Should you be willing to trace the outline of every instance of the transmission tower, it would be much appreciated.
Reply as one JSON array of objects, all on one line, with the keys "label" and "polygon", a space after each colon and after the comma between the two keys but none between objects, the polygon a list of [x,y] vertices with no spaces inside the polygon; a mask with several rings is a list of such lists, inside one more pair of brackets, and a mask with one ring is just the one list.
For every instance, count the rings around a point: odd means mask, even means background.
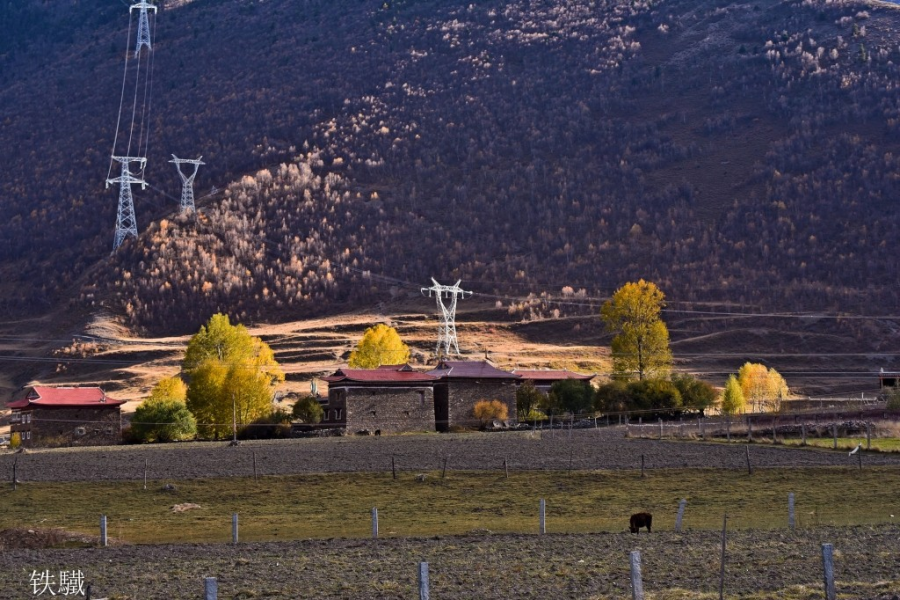
[{"label": "transmission tower", "polygon": [[139,21],[137,39],[135,53],[135,57],[138,57],[142,46],[146,46],[148,51],[152,50],[151,45],[150,30],[148,14],[148,10],[152,10],[156,14],[157,8],[154,4],[149,4],[146,0],[142,0],[138,3],[130,6],[130,12],[136,9],[140,9],[139,17]]},{"label": "transmission tower", "polygon": [[[173,158],[170,162],[175,164],[183,183],[181,199],[181,212],[195,211],[193,183],[200,165],[206,164],[201,161],[202,156],[197,159],[180,159],[173,154]],[[181,164],[190,164],[194,165],[193,174],[187,175],[181,171]]]},{"label": "transmission tower", "polygon": [[[441,285],[432,277],[433,286],[420,289],[423,294],[427,291],[430,298],[434,294],[437,300],[437,305],[442,315],[442,322],[439,329],[439,334],[436,349],[436,354],[440,355],[442,344],[444,356],[450,355],[451,348],[458,357],[459,353],[455,323],[455,312],[458,298],[464,298],[466,294],[471,296],[473,292],[459,289],[460,280],[453,286]],[[445,298],[449,299],[449,307],[444,302]]]},{"label": "transmission tower", "polygon": [[122,175],[115,178],[107,179],[106,183],[107,189],[111,183],[119,183],[120,187],[116,226],[113,253],[117,250],[127,236],[137,237],[136,221],[133,198],[131,188],[131,184],[141,184],[143,190],[148,185],[144,180],[134,176],[129,169],[129,165],[134,162],[139,164],[139,168],[143,170],[146,163],[146,158],[140,157],[133,157],[113,156],[112,160],[121,164]]}]

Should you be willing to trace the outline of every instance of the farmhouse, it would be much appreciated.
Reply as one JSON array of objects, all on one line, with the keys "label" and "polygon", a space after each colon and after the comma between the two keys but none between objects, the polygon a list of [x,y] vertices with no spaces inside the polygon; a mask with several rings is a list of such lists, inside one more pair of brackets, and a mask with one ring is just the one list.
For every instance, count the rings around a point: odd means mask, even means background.
[{"label": "farmhouse", "polygon": [[120,407],[125,401],[110,399],[100,387],[56,387],[35,386],[28,388],[24,397],[7,405],[11,410],[11,433],[20,433],[22,447],[82,446],[116,444],[121,441],[122,429]]},{"label": "farmhouse", "polygon": [[592,380],[596,374],[582,374],[567,370],[517,370],[512,370],[512,373],[519,375],[523,383],[530,380],[536,389],[544,393],[549,393],[550,389],[554,383],[566,380],[578,380],[586,383]]},{"label": "farmhouse", "polygon": [[509,422],[516,422],[516,387],[521,379],[520,375],[499,369],[487,361],[452,361],[446,360],[440,362],[436,368],[428,373],[438,379],[434,384],[434,410],[437,431],[448,431],[453,427],[477,427],[481,423],[474,415],[474,406],[476,402],[484,400],[498,400],[507,406]]},{"label": "farmhouse", "polygon": [[439,377],[413,370],[409,365],[385,365],[375,369],[359,369],[341,368],[330,376],[322,378],[330,385],[323,424],[346,428],[347,432],[374,431],[392,432],[419,431],[434,431],[435,421],[434,384]]}]

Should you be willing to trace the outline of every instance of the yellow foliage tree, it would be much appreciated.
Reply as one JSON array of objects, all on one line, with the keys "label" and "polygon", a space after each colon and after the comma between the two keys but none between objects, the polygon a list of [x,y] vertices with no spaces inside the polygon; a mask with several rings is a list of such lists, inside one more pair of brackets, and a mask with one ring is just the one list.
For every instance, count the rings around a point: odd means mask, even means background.
[{"label": "yellow foliage tree", "polygon": [[152,401],[169,400],[182,402],[186,402],[187,392],[187,386],[181,378],[177,376],[166,378],[159,381],[152,390],[146,401]]},{"label": "yellow foliage tree", "polygon": [[403,342],[395,329],[385,324],[378,324],[366,330],[356,349],[351,353],[348,364],[352,368],[373,369],[383,365],[404,364],[409,361],[410,353],[408,346]]},{"label": "yellow foliage tree", "polygon": [[614,293],[601,309],[601,316],[609,332],[615,334],[611,344],[614,376],[619,379],[630,379],[663,378],[668,375],[672,363],[668,329],[659,316],[664,305],[664,294],[654,283],[641,280],[636,283],[632,282],[626,284]]},{"label": "yellow foliage tree", "polygon": [[741,387],[736,377],[732,374],[727,379],[721,403],[721,410],[723,414],[729,415],[733,415],[743,411],[745,400]]},{"label": "yellow foliage tree", "polygon": [[233,420],[238,427],[267,415],[271,411],[273,390],[277,384],[284,381],[284,374],[275,360],[272,349],[259,338],[251,336],[243,325],[231,325],[226,315],[216,314],[189,342],[183,365],[184,372],[190,379],[187,391],[187,405],[198,421],[198,432],[202,435],[220,437],[231,431]]},{"label": "yellow foliage tree", "polygon": [[508,408],[505,403],[495,400],[483,400],[475,403],[473,410],[474,416],[481,421],[483,426],[496,419],[503,421],[508,418]]},{"label": "yellow foliage tree", "polygon": [[749,404],[751,412],[776,411],[780,410],[782,400],[789,395],[787,384],[781,375],[774,369],[768,369],[762,364],[746,362],[739,370],[738,378],[745,400]]}]

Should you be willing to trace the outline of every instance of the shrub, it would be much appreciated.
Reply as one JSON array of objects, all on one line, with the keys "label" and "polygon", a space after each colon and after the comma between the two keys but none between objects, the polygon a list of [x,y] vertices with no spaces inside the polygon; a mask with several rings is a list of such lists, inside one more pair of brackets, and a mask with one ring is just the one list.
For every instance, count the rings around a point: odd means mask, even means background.
[{"label": "shrub", "polygon": [[292,411],[293,418],[307,424],[315,424],[321,422],[324,415],[324,411],[316,397],[312,396],[308,396],[298,400],[294,405]]},{"label": "shrub", "polygon": [[197,421],[184,402],[176,400],[163,398],[151,398],[138,407],[132,420],[129,434],[125,441],[148,442],[170,442],[194,438],[197,433]]},{"label": "shrub", "polygon": [[895,387],[888,393],[887,397],[886,410],[900,410],[900,388]]},{"label": "shrub", "polygon": [[482,425],[486,425],[493,420],[506,420],[508,417],[508,409],[506,405],[498,400],[483,400],[475,403],[473,410],[474,416],[481,421]]},{"label": "shrub", "polygon": [[269,415],[257,419],[242,428],[238,433],[238,438],[243,440],[256,439],[282,439],[291,437],[291,415],[285,411],[279,409],[272,411]]},{"label": "shrub", "polygon": [[551,405],[557,407],[565,411],[575,414],[583,413],[591,410],[594,402],[594,390],[587,382],[571,379],[566,380],[558,381],[553,384],[550,391]]},{"label": "shrub", "polygon": [[21,435],[18,431],[11,434],[9,443],[9,447],[14,450],[19,448],[21,445]]}]

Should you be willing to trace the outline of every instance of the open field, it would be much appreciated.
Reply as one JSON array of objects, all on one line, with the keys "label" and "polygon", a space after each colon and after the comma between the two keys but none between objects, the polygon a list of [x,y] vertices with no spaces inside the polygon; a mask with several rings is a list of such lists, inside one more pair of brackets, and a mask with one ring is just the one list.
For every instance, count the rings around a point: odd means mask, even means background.
[{"label": "open field", "polygon": [[[629,515],[643,510],[653,513],[657,531],[672,531],[679,499],[687,499],[684,527],[699,530],[719,530],[723,513],[730,513],[730,528],[762,530],[787,527],[787,494],[795,492],[798,527],[900,524],[900,469],[879,467],[860,470],[836,468],[762,469],[749,476],[746,471],[706,469],[652,471],[641,478],[639,471],[512,472],[507,480],[503,473],[449,471],[442,480],[440,471],[430,471],[421,482],[412,474],[368,473],[210,479],[179,481],[171,491],[163,488],[164,481],[152,480],[144,491],[142,482],[25,483],[13,492],[8,484],[0,492],[0,528],[55,528],[96,535],[98,515],[107,514],[111,537],[126,543],[224,542],[230,540],[231,514],[240,513],[242,540],[269,541],[315,538],[364,538],[371,535],[370,509],[378,507],[381,536],[394,537],[537,532],[539,498],[547,502],[547,531],[553,533],[626,532]],[[198,506],[181,512],[172,507]]]},{"label": "open field", "polygon": [[[282,475],[339,472],[390,472],[392,457],[399,470],[416,473],[441,469],[446,458],[450,470],[479,470],[500,472],[505,458],[511,470],[616,470],[640,468],[642,456],[646,469],[718,468],[739,470],[746,468],[745,444],[698,443],[624,438],[624,427],[566,431],[473,433],[303,439],[245,442],[237,448],[221,442],[35,450],[19,456],[19,478],[24,481],[91,481],[143,479],[145,462],[152,480],[171,480],[252,475],[254,453],[259,475]],[[857,457],[829,450],[752,444],[750,450],[754,467],[810,467],[814,466],[857,467]],[[864,453],[863,465],[900,467],[900,454]],[[14,454],[0,455],[0,479],[10,480]]]}]

